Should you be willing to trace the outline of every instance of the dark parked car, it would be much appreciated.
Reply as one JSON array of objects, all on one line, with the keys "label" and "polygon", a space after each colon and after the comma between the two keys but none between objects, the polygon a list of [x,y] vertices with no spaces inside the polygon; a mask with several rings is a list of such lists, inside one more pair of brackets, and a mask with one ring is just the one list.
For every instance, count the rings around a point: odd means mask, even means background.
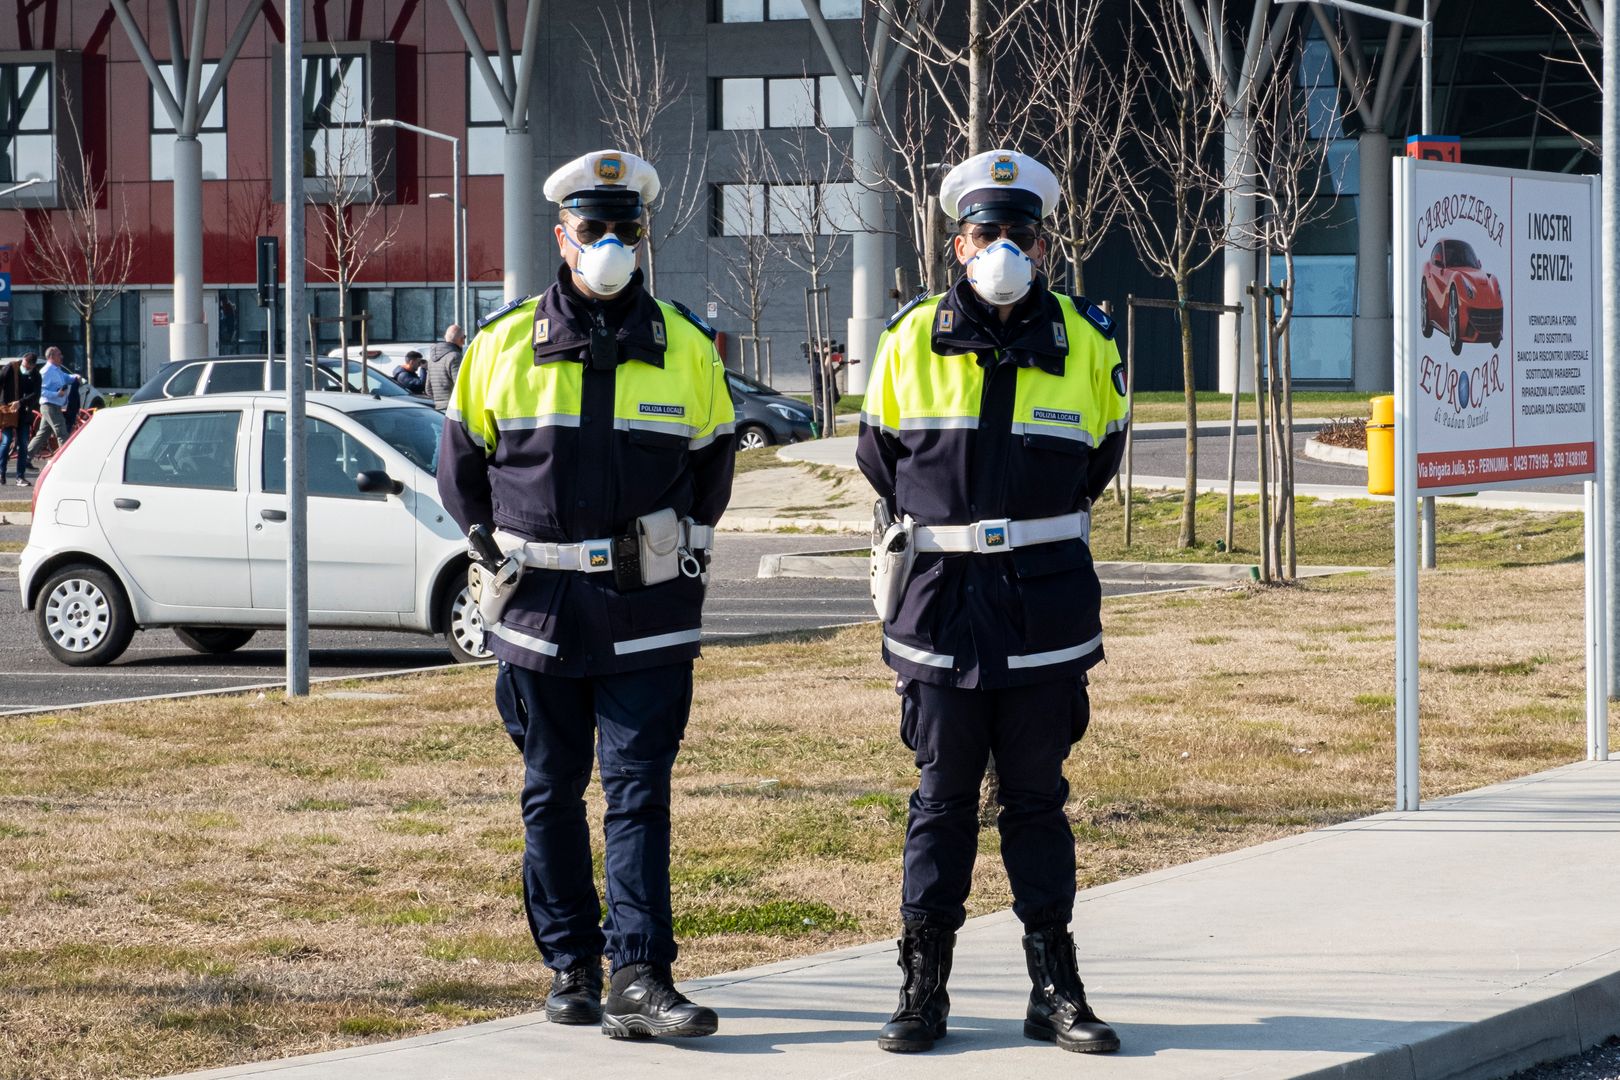
[{"label": "dark parked car", "polygon": [[770,386],[736,372],[727,372],[736,415],[736,444],[738,449],[752,449],[774,444],[786,444],[809,439],[812,434],[810,405],[797,399],[783,395]]},{"label": "dark parked car", "polygon": [[[130,397],[131,402],[226,393],[259,391],[264,389],[265,359],[248,356],[223,356],[170,362],[163,365],[153,377]],[[306,374],[305,385],[308,389],[373,393],[385,398],[401,398],[431,406],[427,399],[413,395],[387,377],[379,377],[374,370],[367,372],[362,386],[362,363],[355,359],[346,363],[347,386],[340,380],[338,360],[321,360],[315,386]],[[272,389],[284,389],[286,384],[286,363],[278,360],[274,366]]]}]

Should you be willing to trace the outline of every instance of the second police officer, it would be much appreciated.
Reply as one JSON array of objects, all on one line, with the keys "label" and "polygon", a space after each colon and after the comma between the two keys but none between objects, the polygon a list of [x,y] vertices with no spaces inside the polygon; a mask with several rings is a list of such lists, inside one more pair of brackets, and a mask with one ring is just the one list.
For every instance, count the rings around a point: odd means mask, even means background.
[{"label": "second police officer", "polygon": [[898,675],[903,739],[915,755],[921,778],[911,801],[904,855],[900,1004],[878,1041],[886,1051],[924,1051],[946,1034],[952,949],[965,912],[977,846],[979,784],[992,754],[998,771],[1001,845],[1032,984],[1024,1034],[1079,1052],[1113,1052],[1120,1040],[1087,1004],[1070,928],[1075,896],[1075,841],[1064,811],[1068,789],[1062,765],[1090,719],[1085,672],[1103,658],[1099,583],[1089,551],[1089,506],[1105,491],[1121,460],[1129,409],[1111,320],[1087,301],[1051,291],[1040,269],[1048,247],[1039,226],[1058,204],[1059,184],[1048,168],[1020,152],[990,151],[959,164],[942,181],[940,208],[959,227],[953,246],[963,277],[945,294],[915,301],[891,320],[876,353],[860,426],[858,464],[881,498],[879,517],[911,559],[885,613],[883,655]]},{"label": "second police officer", "polygon": [[[525,762],[523,890],[529,926],[543,960],[555,972],[545,1011],[554,1023],[596,1024],[612,1037],[699,1036],[716,1031],[717,1015],[676,991],[669,872],[671,771],[688,720],[712,527],[729,501],[733,469],[733,407],[711,330],[682,307],[653,298],[643,287],[636,251],[644,235],[643,208],[660,190],[654,167],[633,154],[598,150],[567,164],[545,181],[544,196],[560,206],[558,277],[542,295],[505,307],[486,320],[466,351],[446,417],[438,473],[441,498],[459,525],[485,541],[473,578],[497,668],[496,705]],[[605,917],[595,886],[585,801],[594,756],[599,759],[605,803]],[[605,1008],[602,1002],[604,952],[613,968]]]}]

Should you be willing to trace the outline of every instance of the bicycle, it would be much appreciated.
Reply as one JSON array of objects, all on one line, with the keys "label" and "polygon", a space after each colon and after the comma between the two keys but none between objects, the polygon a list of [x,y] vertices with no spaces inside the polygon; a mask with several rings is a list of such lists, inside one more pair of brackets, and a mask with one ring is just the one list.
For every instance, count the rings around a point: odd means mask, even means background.
[{"label": "bicycle", "polygon": [[[46,433],[45,441],[38,451],[31,451],[29,455],[31,463],[39,463],[47,461],[60,449],[59,441],[55,434],[45,422],[42,414],[37,414],[28,432],[28,437],[30,441],[37,437],[42,428]],[[97,410],[93,408],[82,408],[78,411],[68,437],[88,423]]]}]

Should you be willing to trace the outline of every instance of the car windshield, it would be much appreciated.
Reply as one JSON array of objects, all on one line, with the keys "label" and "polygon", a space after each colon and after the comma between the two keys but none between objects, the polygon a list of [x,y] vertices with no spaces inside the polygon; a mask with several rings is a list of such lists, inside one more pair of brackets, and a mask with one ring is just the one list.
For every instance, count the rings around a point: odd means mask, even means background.
[{"label": "car windshield", "polygon": [[780,395],[779,391],[768,385],[744,375],[733,372],[727,375],[734,389],[744,393],[760,395]]},{"label": "car windshield", "polygon": [[[363,385],[365,392],[375,392],[384,397],[411,396],[409,392],[376,369],[367,365],[356,359],[351,359],[345,364],[348,387],[353,391],[361,391]],[[323,362],[323,367],[336,374],[337,361]]]},{"label": "car windshield", "polygon": [[431,474],[435,474],[443,416],[434,409],[407,407],[394,407],[357,410],[350,414],[354,420],[381,438],[415,465]]},{"label": "car windshield", "polygon": [[1480,268],[1481,264],[1470,245],[1465,242],[1456,240],[1448,240],[1443,242],[1443,259],[1445,267],[1472,268]]}]

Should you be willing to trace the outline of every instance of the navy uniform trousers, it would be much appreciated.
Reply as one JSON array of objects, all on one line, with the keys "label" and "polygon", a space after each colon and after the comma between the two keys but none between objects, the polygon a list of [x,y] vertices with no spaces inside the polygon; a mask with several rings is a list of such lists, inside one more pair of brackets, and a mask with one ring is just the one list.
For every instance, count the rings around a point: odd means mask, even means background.
[{"label": "navy uniform trousers", "polygon": [[[691,660],[631,672],[579,678],[547,675],[501,661],[497,678],[496,705],[526,764],[521,806],[526,835],[522,877],[528,923],[543,960],[556,971],[607,952],[614,970],[632,963],[673,964],[677,951],[672,926],[669,871],[671,770],[688,721],[692,693]],[[584,795],[595,758],[599,760],[606,811],[604,820],[606,899],[605,921],[595,883]]]},{"label": "navy uniform trousers", "polygon": [[1072,743],[1080,739],[1090,718],[1084,676],[1004,689],[966,689],[902,679],[897,687],[902,696],[901,736],[920,768],[919,786],[911,798],[905,850],[901,913],[904,920],[955,930],[963,924],[977,850],[980,787],[990,753],[994,754],[999,781],[1001,853],[1014,897],[1014,911],[1026,928],[1070,923],[1076,890],[1074,837],[1064,812],[1069,786],[1062,771]]}]

